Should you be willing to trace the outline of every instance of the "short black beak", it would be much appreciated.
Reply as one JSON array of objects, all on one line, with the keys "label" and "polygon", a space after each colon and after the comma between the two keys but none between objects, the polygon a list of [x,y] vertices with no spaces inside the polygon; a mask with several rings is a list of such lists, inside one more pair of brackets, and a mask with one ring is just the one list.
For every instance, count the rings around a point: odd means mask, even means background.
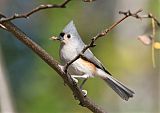
[{"label": "short black beak", "polygon": [[62,32],[58,35],[60,36],[56,39],[62,41],[64,38],[65,33],[63,32]]},{"label": "short black beak", "polygon": [[53,36],[49,39],[52,40],[57,40],[61,41],[65,39],[64,38],[65,33],[61,32],[63,33],[59,33],[61,34],[57,37]]},{"label": "short black beak", "polygon": [[62,41],[64,38],[60,36],[59,37],[58,35],[57,40]]}]

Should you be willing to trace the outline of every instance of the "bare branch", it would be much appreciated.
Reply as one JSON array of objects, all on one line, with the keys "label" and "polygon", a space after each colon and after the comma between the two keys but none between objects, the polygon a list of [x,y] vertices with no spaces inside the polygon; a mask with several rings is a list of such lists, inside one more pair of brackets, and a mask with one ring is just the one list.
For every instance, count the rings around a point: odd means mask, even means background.
[{"label": "bare branch", "polygon": [[68,67],[79,58],[82,57],[86,57],[83,55],[84,53],[88,48],[95,47],[96,45],[95,43],[97,39],[106,35],[118,25],[123,21],[129,17],[133,17],[137,19],[150,18],[154,20],[160,28],[160,22],[150,13],[147,15],[140,15],[142,16],[138,15],[138,14],[144,10],[140,9],[138,10],[134,13],[130,13],[132,12],[130,10],[126,12],[119,11],[119,14],[123,14],[125,16],[119,20],[111,25],[108,29],[103,30],[102,32],[97,34],[96,36],[92,38],[90,43],[83,48],[83,49],[79,55],[78,55],[72,60],[68,62],[65,66],[65,71],[67,74]]},{"label": "bare branch", "polygon": [[6,18],[4,18],[4,17],[0,19],[0,23],[4,22],[9,21],[20,18],[27,18],[31,15],[42,10],[52,8],[65,8],[66,7],[66,3],[67,4],[72,0],[65,0],[63,3],[59,4],[52,4],[40,5],[29,12],[24,14],[19,14],[15,13],[13,16]]},{"label": "bare branch", "polygon": [[119,20],[111,25],[108,29],[103,30],[102,32],[97,34],[96,36],[92,38],[90,43],[84,47],[82,51],[72,60],[68,62],[65,66],[65,71],[67,74],[68,67],[79,58],[82,57],[86,57],[83,55],[84,53],[88,48],[95,47],[96,45],[95,43],[97,39],[106,35],[118,25],[123,21],[129,17],[133,17],[137,19],[150,18],[156,22],[159,27],[160,27],[160,22],[155,18],[157,17],[155,17],[150,13],[147,15],[140,15],[142,16],[138,15],[138,14],[144,10],[140,9],[138,10],[134,13],[133,12],[132,14],[130,10],[126,12],[120,11],[119,10],[119,14],[123,14],[125,16]]},{"label": "bare branch", "polygon": [[92,2],[97,0],[81,0],[84,2]]},{"label": "bare branch", "polygon": [[[55,60],[54,60],[52,56],[49,55],[46,51],[33,41],[17,27],[15,25],[8,21],[4,22],[1,24],[6,27],[8,31],[12,33],[15,37],[28,47],[35,53],[44,61],[60,75],[63,79],[65,83],[69,86],[73,93],[76,98],[80,101],[80,105],[87,108],[93,112],[96,113],[106,113],[105,111],[93,102],[86,96],[84,96],[81,90],[77,85],[71,78],[68,74],[67,74],[60,68],[59,63]],[[1,15],[0,13],[0,17],[4,17]]]},{"label": "bare branch", "polygon": [[156,32],[155,25],[155,21],[152,17],[152,60],[153,68],[157,67],[156,66],[155,59],[155,53],[154,48],[155,38]]},{"label": "bare branch", "polygon": [[124,17],[119,20],[111,25],[110,27],[97,34],[96,36],[92,38],[90,43],[84,47],[82,51],[80,51],[82,52],[78,54],[80,55],[78,55],[72,60],[68,62],[65,66],[65,71],[67,74],[68,67],[79,58],[82,57],[86,57],[83,55],[84,53],[88,48],[94,47],[97,45],[95,43],[97,39],[100,39],[98,38],[102,37],[106,35],[118,25],[127,18],[130,17],[134,17],[139,19],[138,13],[142,12],[142,10],[140,9],[138,10],[134,13],[129,12],[131,11],[125,12],[119,12],[120,14],[124,14]]},{"label": "bare branch", "polygon": [[[137,18],[137,19],[141,19],[146,18],[146,19],[150,18],[154,20],[159,27],[160,27],[160,23],[157,18],[152,15],[152,13],[149,13],[145,15],[138,15],[139,11],[137,14],[132,14],[130,12],[131,11],[125,12],[120,11],[119,14],[128,15],[130,15],[131,14],[131,16]],[[138,10],[141,12],[142,12],[142,10]]]},{"label": "bare branch", "polygon": [[160,27],[160,23],[156,17],[154,17],[150,12],[148,15],[148,18],[150,18],[154,20],[159,27]]}]

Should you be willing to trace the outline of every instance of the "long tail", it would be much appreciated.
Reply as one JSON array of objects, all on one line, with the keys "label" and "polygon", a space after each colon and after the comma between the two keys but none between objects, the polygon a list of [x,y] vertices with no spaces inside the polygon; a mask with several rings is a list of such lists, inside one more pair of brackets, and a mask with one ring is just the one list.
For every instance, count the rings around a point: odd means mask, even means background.
[{"label": "long tail", "polygon": [[102,73],[102,70],[99,70],[99,73],[98,73],[101,77],[114,91],[123,99],[127,101],[130,97],[133,97],[134,93],[133,91],[128,88],[120,82],[114,78],[103,71]]}]

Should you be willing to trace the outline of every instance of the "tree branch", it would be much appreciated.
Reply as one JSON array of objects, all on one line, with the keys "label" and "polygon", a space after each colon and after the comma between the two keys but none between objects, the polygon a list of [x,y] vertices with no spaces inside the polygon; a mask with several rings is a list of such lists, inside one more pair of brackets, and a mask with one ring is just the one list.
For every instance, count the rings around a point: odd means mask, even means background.
[{"label": "tree branch", "polygon": [[100,39],[98,38],[102,37],[106,35],[118,25],[123,21],[129,17],[134,17],[138,19],[142,19],[141,18],[138,14],[138,13],[142,12],[142,9],[140,9],[135,12],[133,13],[129,12],[131,11],[124,12],[120,11],[119,14],[124,14],[124,17],[119,20],[111,25],[110,27],[97,34],[96,36],[92,38],[90,43],[84,47],[82,51],[72,60],[68,62],[65,66],[65,71],[67,74],[68,67],[79,58],[82,57],[86,57],[83,55],[84,53],[88,48],[94,47],[97,45],[95,43],[97,39]]},{"label": "tree branch", "polygon": [[[136,18],[139,19],[144,19],[144,18],[148,19],[149,18],[154,20],[159,27],[160,27],[160,23],[157,18],[152,15],[152,13],[149,13],[145,15],[138,15],[138,13],[136,14],[131,14],[131,12],[129,11],[126,12],[120,11],[119,14],[122,14],[126,16],[127,15],[131,15],[131,16]],[[141,10],[140,12],[142,12]]]},{"label": "tree branch", "polygon": [[95,43],[97,39],[106,35],[113,29],[123,21],[129,17],[133,17],[137,19],[149,18],[154,20],[159,27],[160,27],[160,22],[155,18],[157,17],[155,17],[150,13],[147,15],[140,15],[142,16],[138,15],[138,14],[144,10],[140,9],[138,10],[134,13],[131,13],[130,10],[126,12],[120,11],[119,10],[119,14],[123,14],[125,16],[119,20],[111,25],[108,29],[103,30],[102,32],[97,34],[96,36],[92,38],[90,43],[84,47],[82,51],[72,60],[68,62],[65,66],[65,71],[67,74],[68,67],[79,58],[81,57],[85,57],[87,59],[83,54],[84,54],[84,53],[88,48],[95,47],[96,45]]},{"label": "tree branch", "polygon": [[[92,38],[90,43],[84,47],[82,51],[72,60],[68,62],[65,66],[65,69],[64,69],[67,74],[68,67],[74,62],[81,57],[85,57],[87,59],[84,55],[84,53],[88,48],[95,47],[96,45],[95,43],[97,39],[106,35],[118,25],[123,21],[129,17],[133,17],[137,19],[141,19],[145,18],[149,19],[148,18],[155,20],[153,21],[157,23],[156,24],[160,27],[160,23],[156,17],[155,17],[150,13],[147,15],[140,15],[142,16],[138,15],[138,14],[144,10],[140,9],[138,10],[134,13],[130,13],[132,12],[130,10],[126,12],[120,11],[119,10],[119,14],[123,14],[125,16],[119,20],[111,25],[108,29],[103,30],[102,32],[97,34],[96,36]],[[89,2],[91,0],[87,1]]]},{"label": "tree branch", "polygon": [[92,2],[97,0],[81,0],[84,2]]},{"label": "tree branch", "polygon": [[[0,19],[0,23],[4,22],[9,21],[20,18],[29,18],[29,16],[31,16],[33,14],[42,10],[53,8],[66,8],[66,5],[72,0],[64,0],[64,2],[60,4],[49,4],[43,5],[45,4],[40,5],[33,9],[29,12],[27,13],[19,14],[15,13],[13,16],[5,18],[4,17]],[[94,0],[81,0],[84,2],[92,2],[96,0]],[[0,26],[2,29],[3,27]]]},{"label": "tree branch", "polygon": [[[96,113],[106,113],[105,111],[89,99],[87,96],[85,98],[81,90],[77,85],[71,78],[68,74],[67,74],[60,68],[59,63],[55,60],[54,60],[52,56],[49,55],[46,51],[33,41],[23,32],[17,27],[15,25],[8,21],[5,22],[3,22],[2,25],[6,27],[8,31],[12,33],[15,37],[27,46],[35,53],[44,61],[59,74],[67,85],[69,86],[73,93],[76,98],[80,101],[80,105],[87,108],[93,112]],[[2,17],[4,16],[0,14],[0,17]]]},{"label": "tree branch", "polygon": [[0,19],[0,23],[4,22],[9,21],[20,18],[27,18],[31,15],[42,10],[52,8],[65,8],[66,6],[71,0],[65,0],[63,3],[59,4],[52,4],[40,5],[37,7],[33,9],[29,12],[24,14],[19,14],[15,13],[13,16],[6,18],[4,18],[4,17]]}]

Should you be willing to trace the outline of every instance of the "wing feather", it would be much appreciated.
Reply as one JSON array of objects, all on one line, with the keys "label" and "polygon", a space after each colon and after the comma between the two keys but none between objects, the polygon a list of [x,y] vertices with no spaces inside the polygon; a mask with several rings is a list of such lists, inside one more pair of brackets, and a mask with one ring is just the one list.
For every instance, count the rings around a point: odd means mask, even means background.
[{"label": "wing feather", "polygon": [[92,52],[88,49],[87,51],[86,49],[86,52],[84,54],[83,60],[84,59],[94,64],[96,67],[101,69],[107,73],[107,74],[112,75],[109,71],[106,70],[106,69],[100,61],[96,58]]}]

